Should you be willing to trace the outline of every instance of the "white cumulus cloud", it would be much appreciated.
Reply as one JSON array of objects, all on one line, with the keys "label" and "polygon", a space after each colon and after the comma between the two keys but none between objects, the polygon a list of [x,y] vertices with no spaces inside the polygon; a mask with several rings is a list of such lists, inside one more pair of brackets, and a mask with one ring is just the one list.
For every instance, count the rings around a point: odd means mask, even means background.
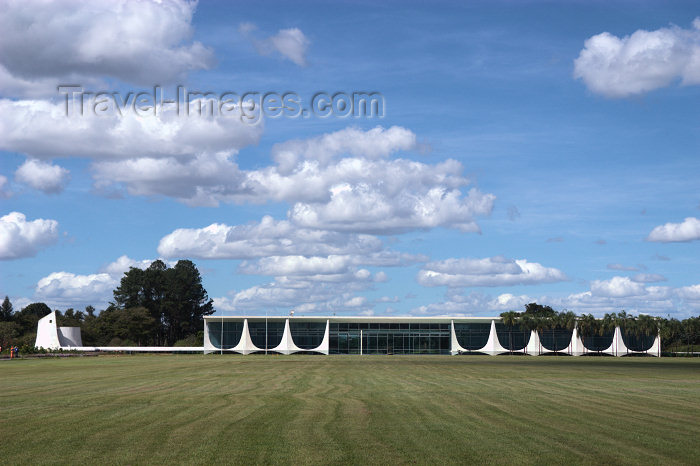
[{"label": "white cumulus cloud", "polygon": [[252,312],[259,313],[261,309],[283,310],[284,315],[289,309],[295,309],[299,315],[306,313],[324,313],[328,315],[333,313],[346,311],[359,312],[372,309],[373,305],[368,303],[365,297],[357,296],[357,293],[371,288],[374,282],[369,271],[362,269],[354,273],[335,275],[325,275],[294,277],[276,277],[274,281],[266,284],[258,285],[232,293],[230,297],[224,297],[214,298],[214,305],[217,310],[240,312]]},{"label": "white cumulus cloud", "polygon": [[675,291],[679,297],[685,300],[692,301],[698,301],[700,304],[700,284],[693,285],[679,288]]},{"label": "white cumulus cloud", "polygon": [[15,178],[18,182],[23,183],[33,188],[44,192],[48,194],[53,194],[60,193],[65,187],[69,180],[69,171],[62,167],[38,160],[32,159],[28,159],[19,167],[15,173]]},{"label": "white cumulus cloud", "polygon": [[300,255],[307,256],[322,256],[344,254],[368,254],[381,251],[382,241],[373,236],[361,234],[349,234],[301,228],[286,220],[279,221],[265,215],[260,222],[231,226],[223,224],[214,224],[198,229],[178,229],[162,238],[158,247],[158,253],[167,258],[186,257],[209,259],[247,259],[270,256]]},{"label": "white cumulus cloud", "polygon": [[574,64],[574,76],[581,79],[591,91],[612,98],[618,98],[641,94],[669,85],[677,80],[686,85],[700,84],[700,18],[696,18],[689,30],[674,26],[650,31],[638,30],[628,36],[621,37],[605,32],[591,37],[585,41],[584,46]]},{"label": "white cumulus cloud", "polygon": [[0,43],[0,93],[5,95],[16,94],[30,95],[55,93],[58,82],[85,82],[106,76],[137,84],[147,84],[172,82],[183,77],[189,71],[209,68],[214,62],[213,52],[198,42],[191,40],[193,29],[191,23],[197,2],[181,0],[153,1],[104,0],[47,2],[38,0],[8,0],[0,3],[0,28],[3,32],[3,39]]},{"label": "white cumulus cloud", "polygon": [[39,250],[55,242],[58,237],[58,222],[50,219],[39,219],[28,221],[23,213],[17,212],[12,212],[0,218],[0,260],[9,260],[35,256]]},{"label": "white cumulus cloud", "polygon": [[700,239],[700,219],[693,217],[687,217],[682,223],[668,223],[655,227],[650,233],[647,238],[648,241],[659,242],[686,242]]},{"label": "white cumulus cloud", "polygon": [[35,291],[37,298],[54,302],[60,302],[74,300],[81,303],[86,302],[101,301],[110,294],[118,283],[112,276],[106,273],[102,273],[85,275],[78,275],[71,273],[62,271],[52,273],[38,281]]},{"label": "white cumulus cloud", "polygon": [[595,280],[591,282],[591,293],[595,296],[618,298],[646,295],[647,291],[645,287],[642,283],[634,281],[628,277],[615,276],[609,280]]},{"label": "white cumulus cloud", "polygon": [[131,267],[145,269],[154,261],[150,260],[135,260],[123,254],[114,261],[102,267],[97,273],[87,274],[77,274],[65,271],[53,272],[39,280],[35,288],[35,299],[39,299],[58,306],[99,305],[105,305],[112,297],[112,292],[119,284],[122,277]]},{"label": "white cumulus cloud", "polygon": [[325,167],[336,157],[344,154],[371,159],[386,157],[398,151],[405,151],[414,150],[418,147],[415,134],[410,130],[397,126],[393,126],[387,129],[379,126],[372,129],[365,131],[352,127],[303,140],[293,140],[275,144],[272,149],[272,155],[277,164],[279,173],[288,173],[298,166],[299,162],[306,160],[315,160]]},{"label": "white cumulus cloud", "polygon": [[3,175],[0,175],[0,199],[7,198],[11,197],[12,193],[9,188],[9,183],[7,177]]},{"label": "white cumulus cloud", "polygon": [[481,259],[469,258],[453,258],[441,261],[427,263],[418,274],[418,282],[424,286],[438,286],[459,287],[524,285],[557,282],[567,280],[566,274],[558,269],[545,267],[538,263],[529,262],[524,259],[516,260],[498,256]]},{"label": "white cumulus cloud", "polygon": [[666,277],[660,274],[646,273],[635,274],[631,279],[635,282],[642,283],[652,283],[666,281]]},{"label": "white cumulus cloud", "polygon": [[244,23],[239,26],[239,31],[252,42],[258,53],[262,55],[268,55],[276,53],[300,66],[306,66],[307,62],[306,56],[307,50],[310,44],[309,40],[299,28],[293,28],[281,29],[275,34],[266,38],[258,39],[252,36],[257,28],[254,24],[248,23]]},{"label": "white cumulus cloud", "polygon": [[243,147],[257,142],[262,130],[260,126],[241,122],[239,118],[229,117],[213,118],[209,116],[178,115],[173,106],[158,107],[156,115],[141,117],[131,110],[125,111],[121,116],[116,112],[108,112],[98,115],[86,110],[83,115],[72,113],[67,116],[64,102],[55,103],[41,100],[18,100],[0,99],[0,150],[23,153],[32,158],[43,159],[62,157],[81,157],[97,160],[113,159],[130,160],[141,158],[187,160],[198,154],[234,153]]}]

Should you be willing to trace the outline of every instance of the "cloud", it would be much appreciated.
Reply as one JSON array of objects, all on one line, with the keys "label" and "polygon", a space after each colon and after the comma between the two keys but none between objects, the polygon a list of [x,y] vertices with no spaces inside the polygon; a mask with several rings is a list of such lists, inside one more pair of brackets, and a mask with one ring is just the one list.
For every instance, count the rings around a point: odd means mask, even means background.
[{"label": "cloud", "polygon": [[477,217],[490,215],[496,196],[468,187],[471,181],[462,175],[462,164],[450,159],[434,165],[388,156],[398,151],[417,149],[416,136],[402,127],[376,128],[365,131],[349,128],[302,141],[296,140],[276,145],[273,150],[274,165],[252,170],[241,170],[233,158],[240,149],[258,141],[262,126],[245,124],[236,118],[178,117],[172,108],[163,110],[156,115],[141,119],[134,114],[97,116],[87,113],[82,117],[65,118],[63,105],[39,101],[18,101],[0,100],[0,150],[26,153],[30,158],[85,157],[93,159],[91,169],[95,183],[95,191],[114,194],[125,188],[131,195],[171,197],[192,206],[216,206],[220,203],[252,203],[285,202],[290,204],[289,219],[300,227],[361,233],[389,234],[438,227],[454,228],[466,232],[479,232]]},{"label": "cloud", "polygon": [[693,217],[688,217],[681,223],[668,223],[655,227],[647,237],[647,241],[660,242],[686,242],[700,239],[700,219]]},{"label": "cloud", "polygon": [[244,147],[257,142],[262,131],[261,126],[244,123],[238,118],[191,115],[178,115],[174,106],[157,107],[156,115],[140,116],[131,110],[123,112],[121,116],[115,111],[97,115],[90,111],[66,115],[65,103],[55,103],[39,100],[15,100],[0,99],[0,150],[23,153],[31,158],[46,159],[65,157],[81,157],[96,160],[125,159],[129,161],[140,159],[161,159],[186,161],[199,154],[232,154]]},{"label": "cloud", "polygon": [[[501,294],[495,297],[479,292],[472,292],[465,294],[448,290],[444,300],[417,307],[411,310],[411,314],[424,315],[480,316],[497,316],[502,312],[511,310],[523,311],[526,304],[535,302],[552,306],[555,310],[570,310],[578,314],[591,313],[599,317],[607,313],[618,312],[623,309],[629,312],[659,315],[685,315],[677,310],[685,307],[680,306],[675,296],[683,294],[683,290],[657,286],[653,287],[642,287],[636,291],[640,295],[619,297],[613,296],[604,296],[588,291],[561,296],[542,295],[538,296],[525,295]],[[685,309],[694,308],[694,302],[700,309],[700,301],[687,301]],[[694,297],[693,291],[700,293],[700,284],[695,291],[691,286],[685,293],[690,297]]]},{"label": "cloud", "polygon": [[[495,196],[482,193],[474,188],[470,189],[465,196],[460,190],[441,187],[431,187],[418,191],[419,186],[412,186],[406,181],[414,175],[408,167],[398,167],[397,174],[405,184],[400,191],[391,192],[373,175],[372,184],[360,183],[355,185],[345,184],[335,185],[330,191],[330,201],[322,203],[296,203],[290,211],[290,219],[301,226],[317,228],[326,228],[341,231],[356,231],[379,234],[387,234],[400,233],[417,229],[428,229],[441,226],[455,228],[465,232],[481,232],[474,217],[491,214]],[[379,173],[390,171],[381,168]],[[423,167],[417,167],[419,174]]]},{"label": "cloud", "polygon": [[609,280],[594,280],[591,284],[591,293],[595,296],[618,298],[622,298],[634,296],[641,296],[645,295],[647,291],[643,284],[633,281],[628,277],[616,276]]},{"label": "cloud", "polygon": [[685,300],[692,301],[698,301],[700,304],[700,284],[695,284],[697,285],[693,285],[679,288],[676,292],[679,297]]},{"label": "cloud", "polygon": [[[350,299],[345,302],[345,306],[353,308],[361,307],[365,305],[367,301],[366,297],[361,296],[357,296]],[[370,311],[364,311],[367,312],[372,312]]]},{"label": "cloud", "polygon": [[613,270],[624,271],[639,271],[640,269],[639,267],[633,266],[626,266],[622,264],[616,263],[612,263],[614,264],[609,264],[607,265],[607,269]]},{"label": "cloud", "polygon": [[297,28],[280,29],[276,34],[263,39],[256,39],[253,35],[257,27],[250,23],[244,23],[240,25],[239,30],[243,36],[248,38],[253,44],[258,53],[262,55],[268,55],[276,53],[300,66],[307,66],[306,54],[310,42],[301,30]]},{"label": "cloud", "polygon": [[10,191],[9,186],[8,180],[6,176],[0,175],[0,199],[8,198],[12,196],[12,192]]},{"label": "cloud", "polygon": [[[422,165],[410,168],[405,161],[376,161],[371,159],[383,154],[388,155],[397,150],[414,148],[415,134],[398,126],[386,129],[379,127],[363,132],[350,128],[307,141],[296,141],[275,145],[272,156],[282,164],[244,172],[231,159],[229,153],[218,151],[225,147],[210,147],[207,151],[188,157],[172,157],[155,160],[153,156],[122,161],[108,161],[96,163],[93,167],[94,175],[100,187],[118,182],[126,185],[130,193],[136,195],[163,195],[176,198],[190,205],[216,205],[220,202],[247,203],[311,201],[322,202],[328,199],[330,189],[337,183],[371,181],[376,184],[381,176],[388,177],[387,171],[416,168],[419,172],[405,180],[398,178],[392,185],[432,175],[438,178],[444,168]],[[238,147],[252,143],[260,132],[254,127],[249,135],[243,134],[226,143]],[[370,158],[358,157],[336,160],[336,156],[343,153],[357,153],[370,146]],[[450,177],[446,182],[455,183]]]},{"label": "cloud", "polygon": [[635,275],[631,278],[633,282],[644,283],[650,283],[666,281],[668,280],[665,276],[658,274],[653,274],[641,273]]},{"label": "cloud", "polygon": [[[215,205],[219,202],[247,203],[286,202],[292,204],[288,214],[289,220],[302,228],[385,234],[440,227],[454,228],[467,232],[480,231],[475,219],[492,211],[495,196],[471,188],[465,194],[461,190],[471,182],[462,175],[462,164],[452,159],[433,165],[402,159],[387,160],[382,157],[401,149],[415,147],[415,136],[410,131],[396,127],[388,129],[378,127],[367,131],[343,130],[306,141],[296,141],[276,146],[272,154],[280,164],[249,171],[241,170],[225,156],[202,156],[188,162],[141,160],[105,162],[95,165],[96,177],[107,185],[111,181],[124,183],[133,194],[159,194],[171,196],[193,205]],[[363,154],[369,146],[369,156],[353,156],[337,159],[341,153]]]},{"label": "cloud", "polygon": [[88,274],[76,274],[64,271],[54,272],[38,281],[35,290],[35,298],[59,306],[71,306],[92,304],[104,306],[111,299],[113,290],[118,286],[123,275],[131,267],[145,269],[154,261],[150,260],[134,260],[123,254],[113,262],[102,267],[98,273]]},{"label": "cloud", "polygon": [[696,18],[689,30],[673,26],[652,31],[638,30],[632,34],[621,38],[607,32],[595,35],[586,40],[578,58],[574,62],[574,77],[582,80],[591,91],[612,98],[621,98],[645,93],[669,85],[679,79],[683,85],[694,85],[700,83],[700,18]]},{"label": "cloud", "polygon": [[418,273],[418,282],[424,286],[446,286],[450,287],[499,286],[524,285],[546,283],[550,283],[567,280],[566,275],[558,269],[545,267],[538,263],[531,263],[524,259],[515,260],[497,256],[483,259],[461,258],[455,258],[429,263]]},{"label": "cloud", "polygon": [[37,299],[48,300],[55,303],[69,303],[74,302],[87,303],[106,300],[118,283],[113,277],[106,273],[83,275],[77,275],[72,273],[60,271],[52,273],[45,277],[39,280],[36,286],[35,293]]},{"label": "cloud", "polygon": [[520,211],[519,210],[516,206],[512,205],[508,207],[507,212],[508,217],[510,221],[514,221],[521,217]]},{"label": "cloud", "polygon": [[69,171],[62,167],[48,163],[33,159],[28,159],[19,167],[15,173],[15,179],[19,182],[48,194],[56,194],[62,192],[69,180]]},{"label": "cloud", "polygon": [[52,244],[58,239],[58,221],[48,219],[38,219],[31,221],[27,221],[25,214],[18,212],[12,212],[0,218],[0,260],[9,260],[35,256],[39,250]]},{"label": "cloud", "polygon": [[534,302],[532,298],[526,295],[515,295],[508,293],[501,294],[494,298],[483,293],[477,292],[472,292],[466,295],[458,293],[449,293],[445,301],[419,306],[411,310],[410,314],[419,315],[447,315],[456,317],[465,316],[496,316],[503,312],[511,310],[520,311],[526,303]]},{"label": "cloud", "polygon": [[394,126],[387,129],[378,126],[366,131],[351,127],[303,140],[292,140],[275,144],[272,148],[272,156],[278,166],[277,171],[283,174],[289,174],[303,161],[318,161],[322,167],[328,166],[331,161],[340,155],[348,155],[370,159],[384,158],[398,151],[409,151],[418,149],[415,133],[402,127]]},{"label": "cloud", "polygon": [[397,296],[390,297],[388,296],[383,296],[375,300],[376,303],[396,303],[400,302],[400,298]]},{"label": "cloud", "polygon": [[[113,262],[104,266],[100,269],[100,273],[106,273],[115,278],[121,279],[121,276],[132,268],[138,268],[144,270],[149,267],[154,260],[135,260],[125,255],[122,255]],[[174,265],[172,262],[164,261],[170,266]]]},{"label": "cloud", "polygon": [[668,287],[655,286],[651,287],[633,288],[629,290],[632,294],[628,296],[616,296],[612,293],[623,291],[625,284],[618,288],[614,287],[605,291],[614,292],[607,295],[594,292],[592,285],[590,291],[572,294],[562,298],[556,298],[549,301],[558,309],[569,309],[579,314],[584,313],[591,313],[599,317],[606,313],[619,312],[624,309],[629,312],[644,313],[659,315],[666,314],[675,314],[679,312],[672,290]]},{"label": "cloud", "polygon": [[236,292],[231,293],[231,297],[224,297],[214,298],[214,307],[220,311],[243,312],[253,311],[259,313],[261,309],[282,309],[286,310],[295,309],[299,315],[306,313],[323,313],[327,314],[350,311],[354,313],[371,310],[373,305],[367,303],[366,297],[357,297],[357,293],[371,288],[374,283],[370,273],[366,270],[361,270],[353,274],[344,274],[340,276],[330,275],[325,275],[301,277],[276,277],[274,281],[263,285],[258,285]]},{"label": "cloud", "polygon": [[222,224],[214,224],[198,229],[178,229],[162,238],[158,247],[158,253],[167,258],[184,257],[211,259],[247,259],[271,256],[299,255],[306,256],[320,256],[350,254],[368,254],[381,251],[382,241],[373,236],[360,234],[349,234],[301,228],[288,221],[279,221],[265,215],[260,222],[234,226]]},{"label": "cloud", "polygon": [[106,0],[54,2],[10,0],[2,2],[0,9],[0,28],[3,32],[3,39],[0,43],[0,93],[6,95],[30,95],[55,93],[59,82],[85,82],[106,76],[137,84],[167,83],[180,79],[189,71],[210,68],[214,61],[213,52],[196,41],[191,41],[193,30],[191,23],[197,3],[181,0],[136,2]]},{"label": "cloud", "polygon": [[348,272],[352,265],[350,256],[329,255],[325,257],[281,256],[264,257],[254,263],[244,262],[239,267],[240,272],[248,274],[254,274],[280,276],[296,275],[341,274]]}]

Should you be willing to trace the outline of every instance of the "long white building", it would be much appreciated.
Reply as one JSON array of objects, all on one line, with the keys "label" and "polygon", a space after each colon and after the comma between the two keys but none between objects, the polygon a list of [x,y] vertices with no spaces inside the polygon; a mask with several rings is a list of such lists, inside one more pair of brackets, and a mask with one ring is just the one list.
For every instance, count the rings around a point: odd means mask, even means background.
[{"label": "long white building", "polygon": [[660,340],[658,335],[642,336],[628,335],[618,327],[607,334],[581,338],[577,331],[557,330],[538,333],[517,328],[509,329],[496,317],[483,318],[421,317],[365,317],[355,316],[309,317],[276,317],[254,316],[231,317],[205,316],[204,353],[225,352],[246,354],[270,352],[284,354],[301,353],[334,354],[458,354],[479,353],[493,355],[511,353],[538,355],[549,353],[563,353],[576,356],[594,353],[622,356],[635,353],[644,353],[660,357]]},{"label": "long white building", "polygon": [[82,351],[171,352],[237,353],[242,354],[265,353],[291,354],[295,353],[336,354],[481,354],[494,355],[512,353],[535,355],[559,353],[577,356],[588,354],[603,354],[622,356],[638,353],[660,356],[660,340],[658,335],[643,337],[628,335],[619,327],[607,334],[581,338],[577,331],[557,330],[539,333],[518,328],[508,329],[498,317],[453,318],[449,317],[363,317],[359,316],[305,317],[280,317],[250,316],[232,317],[208,316],[204,318],[204,345],[200,347],[92,347],[83,346],[79,327],[58,327],[55,311],[39,320],[35,346],[50,349],[66,349]]}]

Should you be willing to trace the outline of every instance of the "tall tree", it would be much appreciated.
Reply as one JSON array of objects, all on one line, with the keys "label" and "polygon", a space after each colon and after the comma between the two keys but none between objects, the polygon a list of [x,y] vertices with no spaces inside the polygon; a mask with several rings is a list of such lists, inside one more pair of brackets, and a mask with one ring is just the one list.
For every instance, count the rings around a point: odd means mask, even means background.
[{"label": "tall tree", "polygon": [[213,301],[209,299],[206,291],[202,285],[200,274],[194,263],[188,260],[181,260],[171,269],[163,262],[157,259],[145,270],[131,268],[122,278],[120,285],[114,291],[115,306],[121,310],[140,307],[147,309],[152,319],[151,341],[157,345],[171,345],[176,341],[196,333],[203,327],[203,317],[214,312]]},{"label": "tall tree", "polygon": [[4,349],[8,347],[13,343],[15,338],[19,335],[19,325],[14,322],[4,321],[0,323],[0,347]]},{"label": "tall tree", "polygon": [[25,334],[35,332],[39,320],[50,313],[51,309],[43,302],[36,303],[32,303],[22,309],[19,313],[15,313],[15,321],[20,325],[21,331],[20,329],[21,334]]},{"label": "tall tree", "polygon": [[178,340],[195,333],[203,327],[203,317],[214,313],[213,302],[208,296],[206,291],[202,285],[200,274],[194,263],[188,260],[179,260],[173,269],[166,270],[166,279],[167,287],[166,292],[168,343],[172,344]]},{"label": "tall tree", "polygon": [[12,320],[13,307],[10,301],[8,296],[5,297],[0,308],[0,321],[4,321],[8,322]]}]

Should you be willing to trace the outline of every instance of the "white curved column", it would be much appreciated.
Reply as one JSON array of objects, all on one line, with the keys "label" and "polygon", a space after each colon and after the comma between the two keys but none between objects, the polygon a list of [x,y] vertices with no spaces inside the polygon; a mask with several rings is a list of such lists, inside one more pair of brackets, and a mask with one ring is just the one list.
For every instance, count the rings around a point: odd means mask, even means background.
[{"label": "white curved column", "polygon": [[254,345],[250,336],[248,324],[248,320],[244,319],[242,332],[241,337],[237,345],[229,350],[225,351],[235,351],[244,354],[248,354],[261,350]]},{"label": "white curved column", "polygon": [[657,357],[661,357],[661,352],[660,337],[658,333],[657,334],[654,341],[654,342],[651,347],[647,352],[647,353]]},{"label": "white curved column", "polygon": [[285,319],[285,326],[282,338],[280,342],[276,347],[271,350],[283,354],[288,355],[294,352],[304,351],[304,350],[296,346],[293,340],[290,329],[289,319]]},{"label": "white curved column", "polygon": [[585,348],[582,340],[579,335],[577,328],[573,328],[571,339],[569,345],[566,350],[570,355],[579,356],[585,353]]},{"label": "white curved column", "polygon": [[330,328],[329,320],[327,320],[326,325],[325,333],[322,342],[318,347],[307,351],[312,351],[321,353],[327,355],[329,354],[329,326]]},{"label": "white curved column", "polygon": [[450,351],[453,356],[462,352],[466,352],[467,350],[462,347],[459,343],[457,339],[455,329],[454,322],[452,319],[451,324],[451,349]]},{"label": "white curved column", "polygon": [[486,353],[492,355],[497,355],[508,351],[500,345],[500,343],[498,339],[494,320],[492,320],[490,330],[489,337],[485,346],[478,350],[477,351]]},{"label": "white curved column", "polygon": [[631,351],[626,347],[621,331],[621,329],[618,325],[615,330],[615,334],[614,339],[616,356],[622,356],[627,354]]},{"label": "white curved column", "polygon": [[204,354],[212,353],[215,349],[212,343],[211,343],[209,331],[209,322],[205,320],[204,325],[203,346],[203,350]]},{"label": "white curved column", "polygon": [[541,348],[539,336],[537,332],[531,329],[531,335],[525,350],[526,353],[532,355],[541,355]]}]

